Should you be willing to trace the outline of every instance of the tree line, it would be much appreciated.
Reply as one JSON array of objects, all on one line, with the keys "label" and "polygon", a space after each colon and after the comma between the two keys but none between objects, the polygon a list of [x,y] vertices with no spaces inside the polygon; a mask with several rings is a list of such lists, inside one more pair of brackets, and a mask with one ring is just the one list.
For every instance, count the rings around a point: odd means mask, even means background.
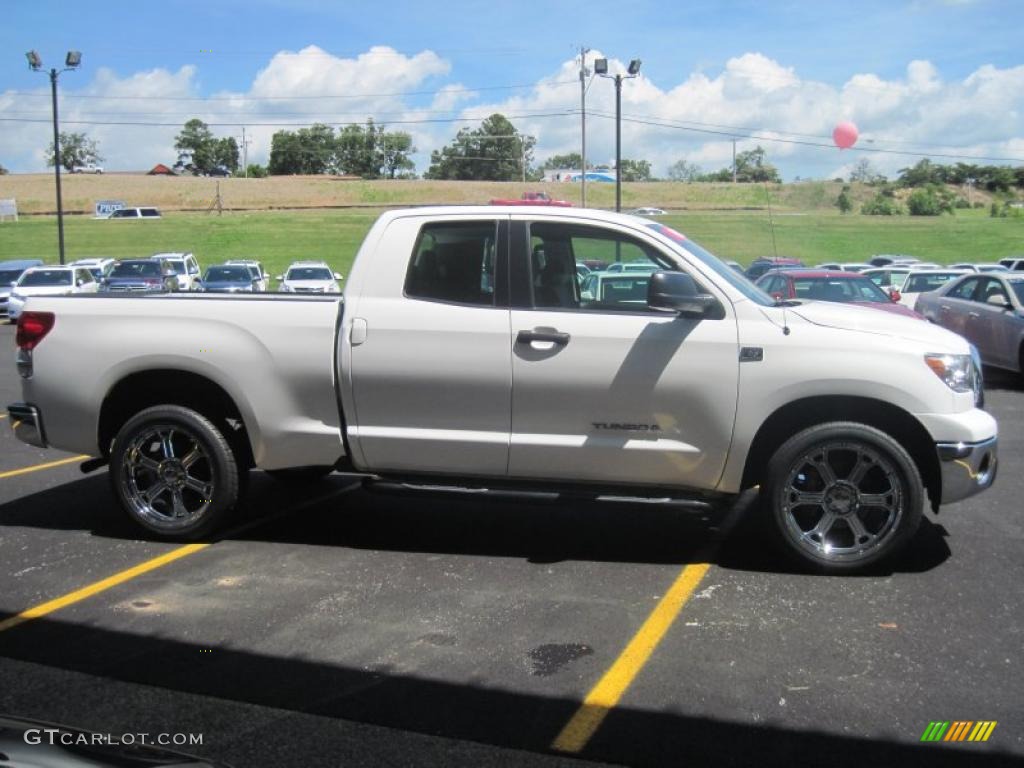
[{"label": "tree line", "polygon": [[[411,156],[418,151],[407,131],[390,131],[368,119],[364,125],[352,124],[336,128],[320,122],[294,131],[281,129],[272,135],[268,166],[250,165],[248,169],[240,169],[238,144],[234,136],[218,137],[203,120],[190,119],[175,138],[174,148],[191,159],[187,169],[204,175],[219,168],[235,174],[248,170],[248,175],[346,174],[368,179],[415,178],[415,165]],[[561,169],[583,170],[582,156],[576,152],[551,156],[540,165],[534,166],[535,137],[519,131],[505,116],[496,113],[483,120],[477,128],[462,128],[446,146],[432,151],[424,179],[513,181],[542,179],[546,171]],[[894,181],[875,171],[867,157],[855,163],[847,180],[880,187],[879,197],[891,198],[888,188],[928,188],[939,197],[936,188],[946,185],[970,186],[993,193],[1008,194],[1024,188],[1024,167],[959,163],[943,165],[924,158],[912,166],[900,169]],[[734,164],[709,173],[685,158],[672,163],[667,170],[666,180],[692,182],[782,183],[782,177],[762,146],[735,154]],[[61,164],[66,170],[103,161],[96,142],[83,133],[60,133]],[[648,159],[621,159],[620,178],[626,182],[658,181]],[[587,163],[587,171],[616,170],[612,166]],[[50,141],[48,166],[54,164],[54,145]]]}]

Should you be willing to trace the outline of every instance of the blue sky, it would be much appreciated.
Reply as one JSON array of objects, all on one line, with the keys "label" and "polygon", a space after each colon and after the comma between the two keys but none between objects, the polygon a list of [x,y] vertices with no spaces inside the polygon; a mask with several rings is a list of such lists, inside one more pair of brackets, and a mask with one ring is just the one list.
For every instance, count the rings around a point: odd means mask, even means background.
[{"label": "blue sky", "polygon": [[[431,91],[456,83],[470,88],[531,84],[564,77],[580,42],[623,61],[638,55],[643,61],[644,86],[635,89],[624,109],[648,116],[670,105],[671,119],[698,120],[705,112],[738,125],[820,135],[838,118],[854,119],[869,136],[1018,158],[1017,142],[1024,134],[1017,119],[999,121],[988,134],[961,138],[927,130],[929,109],[943,114],[946,127],[961,125],[973,112],[971,75],[988,66],[1004,77],[1000,86],[1011,90],[1022,62],[1020,36],[1024,23],[1024,3],[993,0],[891,0],[887,2],[618,2],[553,2],[349,3],[306,0],[216,0],[204,3],[182,2],[118,4],[13,3],[7,7],[0,42],[9,60],[0,67],[0,113],[27,113],[43,109],[42,100],[19,97],[26,91],[45,91],[45,77],[28,71],[21,52],[36,48],[48,65],[59,62],[70,47],[83,51],[83,69],[62,76],[62,111],[102,121],[129,107],[123,103],[76,100],[75,93],[132,93],[128,84],[141,73],[163,72],[181,77],[165,86],[181,95],[246,94],[277,53],[317,46],[322,61],[353,60],[374,46],[387,46],[397,53],[364,57],[360,76],[344,81],[346,92],[355,93],[365,81],[386,89],[392,60],[406,66],[399,91]],[[714,168],[722,147],[708,147],[709,138],[676,134],[669,138],[634,126],[635,148],[654,155],[655,166],[685,156]],[[878,91],[914,80],[907,68],[916,61],[930,64],[918,89],[910,88],[887,115],[858,115],[860,101],[844,98],[843,89],[857,75],[869,75],[881,82],[861,87]],[[578,102],[578,89],[563,86],[556,101],[531,88],[480,92],[450,105],[453,113],[480,105],[534,111]],[[40,157],[35,127],[0,123],[0,162],[14,170],[36,170]],[[841,165],[820,153],[785,148],[779,160],[788,175],[825,175]],[[524,119],[523,128],[540,132],[537,156],[572,148],[569,135],[578,118],[567,117],[557,125]],[[387,115],[439,106],[434,95],[426,92],[383,104],[359,102],[364,113],[387,105]],[[716,101],[688,111],[682,99],[696,100],[699,89],[678,89],[698,73],[719,84]],[[147,110],[166,111],[172,120],[203,102],[161,103],[147,90]],[[722,78],[732,60],[734,73],[750,72],[750,86],[764,93],[740,93]],[[418,128],[416,145],[444,141],[458,126]],[[109,140],[125,141],[130,131],[97,127],[110,165],[117,166]],[[430,50],[443,62],[418,73],[405,59]],[[610,127],[595,122],[594,151],[604,159]],[[597,108],[607,104],[611,85],[598,81],[592,88]],[[835,97],[834,114],[813,114],[812,102],[827,104]],[[256,131],[255,157],[266,153],[269,138]],[[768,86],[793,75],[784,98]],[[250,118],[257,123],[268,110],[250,103]],[[301,91],[309,81],[300,77],[283,80]],[[942,92],[961,90],[953,103],[942,102]],[[1006,93],[1011,112],[1021,95]],[[145,158],[125,156],[128,166]],[[209,108],[213,120],[224,112]]]}]

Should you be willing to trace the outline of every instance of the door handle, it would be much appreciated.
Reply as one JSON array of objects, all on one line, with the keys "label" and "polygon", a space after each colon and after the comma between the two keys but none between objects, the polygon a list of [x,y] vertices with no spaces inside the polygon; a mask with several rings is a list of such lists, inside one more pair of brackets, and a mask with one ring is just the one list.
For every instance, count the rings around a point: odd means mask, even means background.
[{"label": "door handle", "polygon": [[976,312],[970,311],[972,312],[968,312],[968,316],[972,318],[980,318],[980,314]]},{"label": "door handle", "polygon": [[554,331],[526,330],[520,330],[517,335],[516,344],[527,344],[535,342],[548,342],[563,346],[569,343],[570,338],[570,334]]}]

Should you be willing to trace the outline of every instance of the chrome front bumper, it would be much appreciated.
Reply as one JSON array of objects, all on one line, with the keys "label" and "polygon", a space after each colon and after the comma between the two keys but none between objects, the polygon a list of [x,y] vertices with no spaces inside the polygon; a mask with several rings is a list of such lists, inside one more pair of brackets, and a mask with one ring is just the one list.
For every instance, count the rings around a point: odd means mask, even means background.
[{"label": "chrome front bumper", "polygon": [[988,440],[977,443],[940,443],[936,445],[940,465],[942,488],[941,504],[952,503],[967,498],[988,488],[993,484],[997,469],[997,437],[993,437]]},{"label": "chrome front bumper", "polygon": [[19,440],[33,446],[41,448],[48,448],[45,438],[41,414],[38,409],[34,406],[23,403],[15,403],[8,406],[7,410],[12,429]]}]

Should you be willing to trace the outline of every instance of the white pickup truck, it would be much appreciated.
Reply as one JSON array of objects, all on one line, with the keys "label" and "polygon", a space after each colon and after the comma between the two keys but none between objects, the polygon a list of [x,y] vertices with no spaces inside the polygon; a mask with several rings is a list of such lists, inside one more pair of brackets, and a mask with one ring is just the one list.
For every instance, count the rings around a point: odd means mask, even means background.
[{"label": "white pickup truck", "polygon": [[[362,473],[369,479],[413,485],[682,498],[713,503],[759,485],[763,510],[785,551],[820,571],[855,571],[894,553],[914,536],[927,495],[934,509],[988,488],[996,475],[997,425],[982,405],[981,368],[965,339],[928,323],[862,308],[818,302],[778,303],[691,240],[658,222],[593,210],[508,207],[449,207],[388,211],[373,225],[356,257],[343,297],[274,295],[32,297],[19,321],[16,355],[25,401],[8,407],[15,433],[25,442],[93,455],[85,470],[109,463],[112,488],[131,517],[153,534],[181,540],[208,536],[237,505],[249,467],[305,479],[334,469]],[[584,259],[650,263],[656,268],[603,280],[599,295],[581,295],[574,262]]]}]

